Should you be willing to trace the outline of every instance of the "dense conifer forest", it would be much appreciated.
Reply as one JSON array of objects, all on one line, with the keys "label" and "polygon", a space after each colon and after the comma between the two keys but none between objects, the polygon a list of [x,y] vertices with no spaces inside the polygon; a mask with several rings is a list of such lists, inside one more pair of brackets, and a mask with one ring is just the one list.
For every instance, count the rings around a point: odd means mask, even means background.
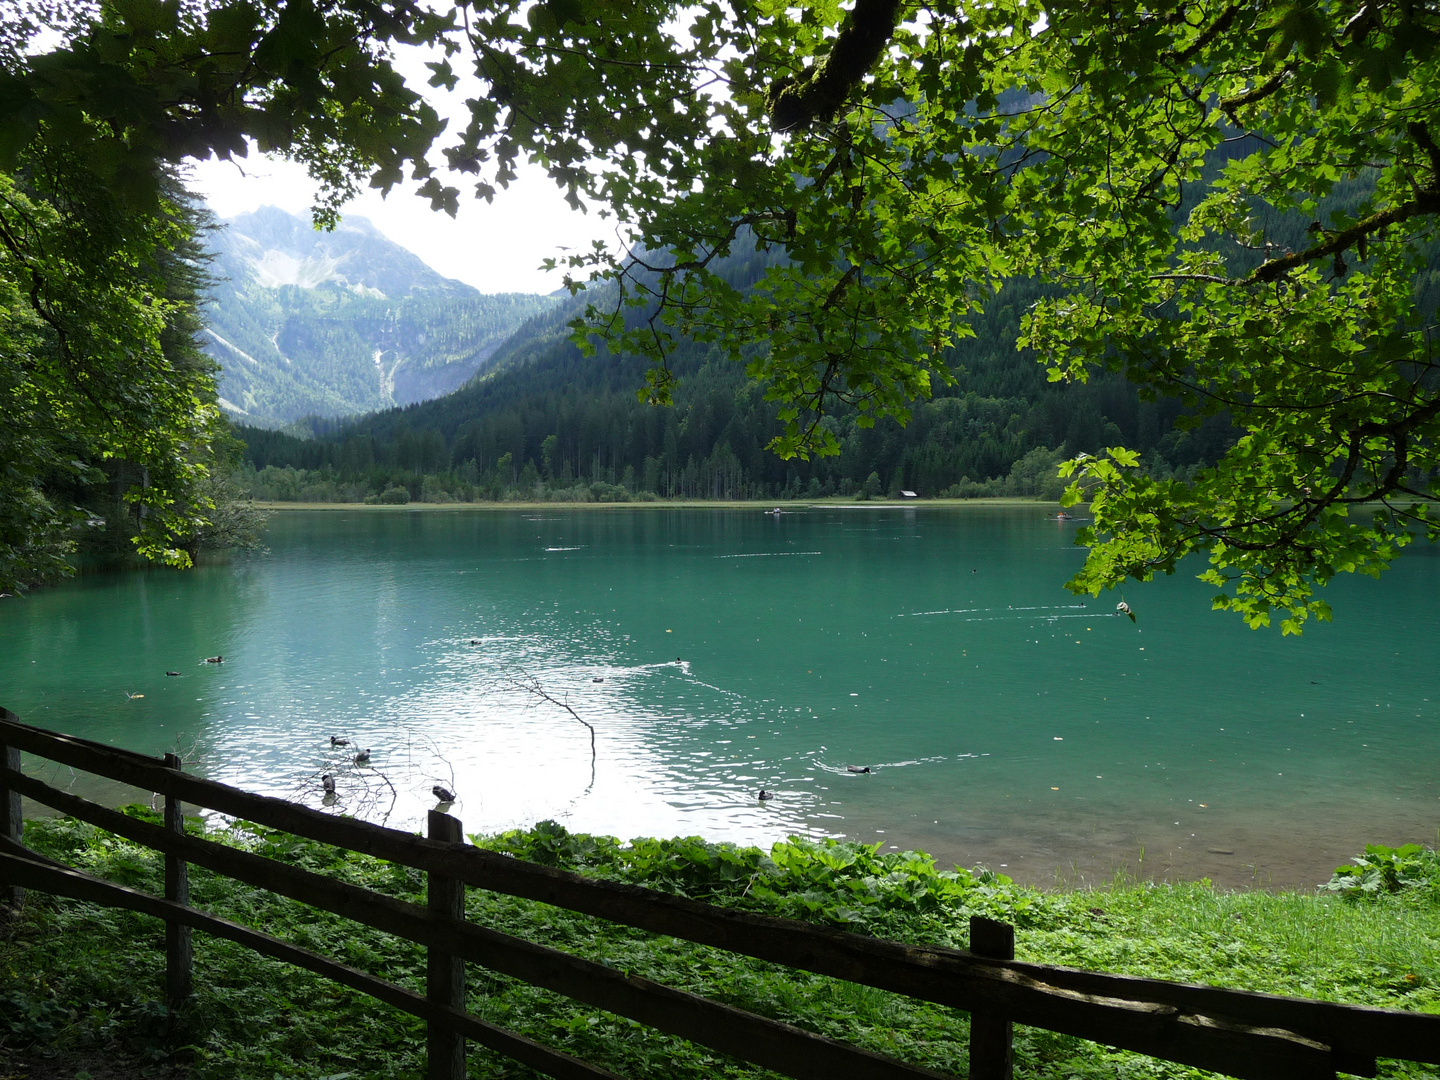
[{"label": "dense conifer forest", "polygon": [[898,494],[903,488],[924,497],[1005,495],[1058,497],[1061,487],[1054,466],[1063,457],[1120,443],[1141,450],[1153,471],[1163,475],[1213,462],[1234,438],[1228,424],[1213,418],[1188,430],[1173,401],[1146,401],[1119,375],[1080,384],[1050,383],[1041,364],[1014,348],[1021,315],[1037,292],[1027,281],[1005,287],[951,358],[957,382],[916,405],[907,426],[889,419],[861,428],[856,411],[843,409],[825,420],[841,440],[839,457],[784,461],[765,448],[779,431],[775,407],[738,367],[704,346],[687,344],[671,365],[681,382],[672,408],[654,408],[638,399],[646,362],[601,351],[588,358],[570,341],[565,324],[575,314],[572,306],[534,320],[509,343],[496,371],[443,398],[350,421],[310,419],[285,431],[239,427],[247,448],[245,484],[257,498],[286,501],[422,501],[532,499],[620,501],[636,498],[756,499]]},{"label": "dense conifer forest", "polygon": [[[588,358],[571,342],[567,325],[584,308],[580,298],[535,318],[501,348],[486,373],[444,398],[346,420],[309,418],[281,432],[239,427],[247,448],[245,485],[257,498],[282,501],[625,500],[634,498],[755,499],[895,495],[906,489],[922,497],[1059,496],[1063,488],[1054,467],[1061,459],[1119,444],[1139,451],[1150,475],[1187,477],[1218,460],[1239,436],[1225,413],[1186,417],[1178,400],[1141,391],[1115,371],[1098,371],[1086,382],[1053,382],[1033,353],[1015,349],[1023,315],[1048,292],[1034,280],[1018,279],[1004,285],[945,359],[956,377],[954,385],[936,384],[932,399],[914,403],[908,425],[886,417],[867,429],[855,410],[841,406],[824,421],[840,439],[839,457],[784,461],[766,448],[781,431],[776,407],[742,369],[710,347],[684,342],[670,365],[680,380],[673,408],[654,408],[638,399],[648,361],[600,352]],[[758,280],[778,256],[748,252],[721,260],[721,277],[741,289]],[[1373,178],[1362,176],[1339,182],[1328,201],[1338,212],[1355,208],[1372,188]],[[1289,213],[1265,221],[1268,234],[1295,247],[1305,242],[1306,221]],[[1207,156],[1207,177],[1255,149],[1253,138],[1218,146]],[[1436,270],[1417,277],[1417,295],[1428,309],[1435,304]],[[1181,212],[1192,209],[1196,194],[1184,197]]]}]

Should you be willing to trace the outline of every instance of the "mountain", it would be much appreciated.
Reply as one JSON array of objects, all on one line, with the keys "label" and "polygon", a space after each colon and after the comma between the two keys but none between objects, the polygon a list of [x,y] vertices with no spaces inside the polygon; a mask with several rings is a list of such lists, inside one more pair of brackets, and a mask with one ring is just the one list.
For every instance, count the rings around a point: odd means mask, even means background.
[{"label": "mountain", "polygon": [[387,239],[364,217],[346,217],[334,232],[315,231],[307,220],[271,206],[223,222],[210,236],[212,286],[205,345],[221,366],[220,403],[238,419],[261,425],[291,422],[308,415],[345,416],[418,402],[450,393],[482,370],[499,345],[532,316],[554,307],[554,298],[520,293],[488,295],[435,272],[414,254]]},{"label": "mountain", "polygon": [[[529,322],[499,349],[484,374],[442,398],[311,428],[312,439],[240,425],[250,469],[247,485],[257,498],[326,501],[424,499],[782,498],[916,491],[923,496],[1059,495],[1055,464],[1065,454],[1121,444],[1140,450],[1156,476],[1183,474],[1223,453],[1234,436],[1225,417],[1210,417],[1194,428],[1176,427],[1179,406],[1174,400],[1141,401],[1134,387],[1117,375],[1098,374],[1087,384],[1053,384],[1033,356],[1015,351],[1020,316],[1042,293],[1031,281],[1008,284],[948,358],[958,382],[938,388],[934,399],[918,403],[907,427],[889,419],[864,428],[855,409],[841,405],[826,419],[842,445],[838,457],[783,461],[765,448],[780,430],[776,407],[737,365],[703,344],[682,342],[671,357],[671,370],[681,379],[673,408],[653,408],[636,398],[644,384],[645,360],[606,352],[583,356],[570,339],[565,323],[584,306],[582,295]],[[754,267],[738,267],[736,284],[759,272]]]}]

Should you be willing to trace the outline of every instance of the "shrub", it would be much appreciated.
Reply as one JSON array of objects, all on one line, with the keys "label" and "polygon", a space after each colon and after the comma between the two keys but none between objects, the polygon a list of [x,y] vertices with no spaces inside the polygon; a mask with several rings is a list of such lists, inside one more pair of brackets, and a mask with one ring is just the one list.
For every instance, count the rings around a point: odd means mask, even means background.
[{"label": "shrub", "polygon": [[1410,892],[1417,896],[1427,894],[1440,898],[1440,852],[1413,843],[1396,848],[1373,844],[1366,846],[1364,854],[1355,857],[1355,863],[1339,866],[1329,882],[1319,886],[1322,891],[1334,892],[1351,899],[1369,898],[1384,893]]},{"label": "shrub", "polygon": [[907,915],[965,906],[976,910],[984,907],[999,890],[1017,893],[1008,877],[983,870],[937,871],[934,860],[922,852],[909,851],[880,854],[881,845],[792,837],[773,845],[768,855],[759,848],[708,842],[698,837],[639,838],[625,844],[613,837],[573,833],[551,820],[488,838],[471,837],[476,843],[548,866],[597,871],[634,883],[715,903],[736,904],[807,920],[854,927],[882,915]]}]

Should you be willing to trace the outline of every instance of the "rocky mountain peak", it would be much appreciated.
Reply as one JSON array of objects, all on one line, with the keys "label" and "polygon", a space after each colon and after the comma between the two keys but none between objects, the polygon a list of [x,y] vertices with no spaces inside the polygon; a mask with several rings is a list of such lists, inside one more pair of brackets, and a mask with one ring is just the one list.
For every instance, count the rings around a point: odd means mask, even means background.
[{"label": "rocky mountain peak", "polygon": [[331,232],[316,230],[308,219],[269,205],[224,221],[213,241],[219,272],[240,288],[252,282],[266,289],[290,285],[313,290],[325,285],[379,298],[398,298],[428,291],[450,292],[458,296],[480,296],[472,287],[438,274],[415,255],[387,238],[365,217],[349,215]]},{"label": "rocky mountain peak", "polygon": [[364,217],[346,216],[333,232],[316,231],[307,219],[270,206],[225,221],[210,237],[212,286],[205,337],[207,348],[222,367],[221,404],[229,411],[255,423],[287,423],[308,415],[337,416],[373,411],[443,395],[479,373],[502,342],[530,317],[556,305],[556,299],[525,294],[487,295],[434,271],[413,253],[388,239]]}]

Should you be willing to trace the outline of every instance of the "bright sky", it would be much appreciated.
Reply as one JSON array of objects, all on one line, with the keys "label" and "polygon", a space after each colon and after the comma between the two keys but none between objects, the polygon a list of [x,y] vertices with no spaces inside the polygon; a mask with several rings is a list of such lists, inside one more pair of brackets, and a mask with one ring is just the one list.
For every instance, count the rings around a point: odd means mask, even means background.
[{"label": "bright sky", "polygon": [[[523,169],[517,181],[496,195],[493,205],[467,195],[470,189],[462,177],[460,210],[456,219],[430,209],[428,201],[398,187],[386,198],[369,189],[347,206],[346,212],[368,218],[386,237],[413,252],[440,274],[461,280],[486,293],[513,292],[547,293],[563,286],[563,270],[545,273],[538,268],[544,257],[560,257],[559,247],[588,248],[592,239],[614,240],[614,222],[571,210],[554,184],[538,169]],[[301,165],[254,154],[238,164],[213,160],[192,165],[190,186],[224,219],[270,204],[306,217],[316,188]]]},{"label": "bright sky", "polygon": [[[368,189],[348,205],[347,212],[368,218],[387,238],[415,253],[440,274],[466,282],[483,292],[550,292],[563,286],[563,269],[546,274],[538,268],[545,257],[563,257],[561,248],[588,249],[595,238],[615,245],[614,220],[601,220],[596,212],[582,213],[571,210],[557,187],[537,168],[522,166],[518,179],[489,205],[471,195],[473,179],[452,174],[441,178],[462,191],[457,219],[429,209],[429,201],[411,194],[414,184],[398,186],[386,199]],[[301,165],[253,153],[238,164],[213,160],[192,164],[190,186],[224,219],[270,204],[299,215],[307,215],[316,188]],[[466,121],[462,100],[479,89],[474,79],[462,80],[452,93],[426,86],[425,56],[412,49],[397,58],[397,65],[414,88],[423,92],[441,115],[451,117],[450,130],[460,130]],[[465,68],[459,57],[454,64],[457,73]]]}]

